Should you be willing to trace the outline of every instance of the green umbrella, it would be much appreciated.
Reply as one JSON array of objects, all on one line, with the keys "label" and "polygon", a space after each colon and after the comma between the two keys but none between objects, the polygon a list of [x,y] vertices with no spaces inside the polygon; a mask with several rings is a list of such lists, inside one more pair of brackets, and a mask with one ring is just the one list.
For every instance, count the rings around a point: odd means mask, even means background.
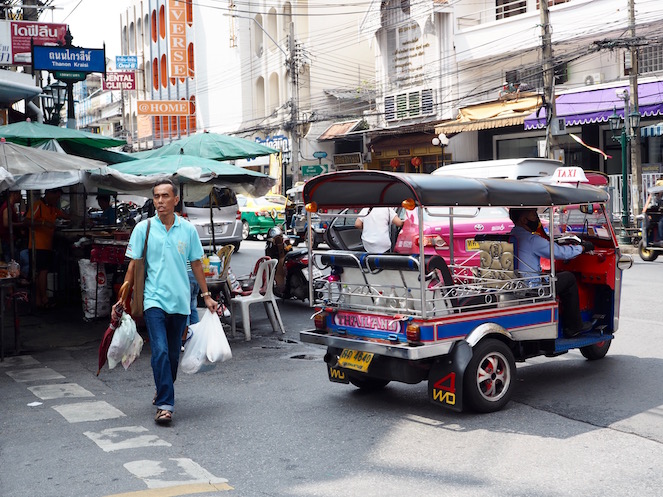
[{"label": "green umbrella", "polygon": [[246,158],[253,158],[278,153],[279,150],[270,148],[253,141],[241,138],[214,133],[204,132],[179,139],[157,149],[130,154],[140,159],[182,154],[216,160],[230,160]]},{"label": "green umbrella", "polygon": [[35,146],[49,140],[55,140],[88,145],[100,149],[120,146],[126,144],[126,141],[98,134],[86,132],[70,128],[64,128],[32,121],[24,121],[0,126],[0,136],[10,142],[28,146]]},{"label": "green umbrella", "polygon": [[138,176],[161,175],[165,174],[181,176],[187,178],[194,178],[200,176],[214,176],[221,177],[225,180],[235,180],[239,181],[256,178],[268,178],[265,174],[248,169],[226,163],[194,156],[180,154],[153,158],[139,159],[112,165],[108,167],[124,174],[130,174]]}]

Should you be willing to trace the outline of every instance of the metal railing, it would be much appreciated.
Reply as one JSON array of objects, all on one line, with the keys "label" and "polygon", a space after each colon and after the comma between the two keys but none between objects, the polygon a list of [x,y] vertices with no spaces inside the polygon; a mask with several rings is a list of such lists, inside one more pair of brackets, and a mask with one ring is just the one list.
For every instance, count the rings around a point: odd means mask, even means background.
[{"label": "metal railing", "polygon": [[[609,183],[608,188],[610,196],[610,211],[612,215],[612,220],[614,221],[621,218],[622,210],[622,177],[621,173],[616,175],[609,175]],[[663,174],[659,173],[642,173],[642,190],[641,205],[644,206],[648,193],[649,187],[654,186],[657,180],[663,179]],[[628,177],[630,192],[632,196],[633,190],[633,185],[631,179],[631,174]],[[638,213],[630,212],[634,216],[640,214],[638,211]]]}]

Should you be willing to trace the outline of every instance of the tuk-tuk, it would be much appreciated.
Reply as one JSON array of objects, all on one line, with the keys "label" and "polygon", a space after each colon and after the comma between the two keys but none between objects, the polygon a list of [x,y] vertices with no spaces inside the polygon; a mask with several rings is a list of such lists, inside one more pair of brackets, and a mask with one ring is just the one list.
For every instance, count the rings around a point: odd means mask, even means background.
[{"label": "tuk-tuk", "polygon": [[654,187],[648,188],[648,197],[643,210],[642,215],[638,217],[641,222],[641,239],[638,246],[638,251],[642,260],[647,261],[654,261],[663,250],[663,181],[659,180]]},{"label": "tuk-tuk", "polygon": [[[318,268],[329,274],[316,279],[309,277],[310,303],[315,309],[315,328],[299,333],[302,341],[327,347],[325,358],[329,380],[369,390],[380,390],[392,381],[414,384],[427,380],[429,401],[452,410],[498,411],[507,404],[516,385],[516,362],[542,355],[553,357],[577,348],[590,361],[604,357],[618,328],[622,272],[631,266],[632,258],[620,254],[616,236],[606,212],[607,192],[593,186],[559,186],[527,181],[393,173],[380,171],[346,171],[319,176],[306,183],[303,194],[309,215],[327,209],[401,206],[415,212],[419,219],[419,247],[416,254],[382,254],[339,250],[319,251],[311,249],[309,269]],[[594,250],[567,261],[546,260],[549,272],[537,278],[521,276],[516,242],[507,234],[476,234],[473,245],[479,251],[480,265],[469,267],[455,261],[453,251],[454,207],[466,218],[488,206],[538,208],[550,234],[560,232],[556,226],[564,207],[564,236],[593,242]],[[563,337],[559,303],[555,296],[556,274],[561,270],[573,272],[577,280],[583,321],[591,321],[592,329],[572,338]],[[450,219],[448,237],[439,256],[425,253],[422,218],[434,211],[446,212]],[[552,257],[555,237],[549,236]]]}]

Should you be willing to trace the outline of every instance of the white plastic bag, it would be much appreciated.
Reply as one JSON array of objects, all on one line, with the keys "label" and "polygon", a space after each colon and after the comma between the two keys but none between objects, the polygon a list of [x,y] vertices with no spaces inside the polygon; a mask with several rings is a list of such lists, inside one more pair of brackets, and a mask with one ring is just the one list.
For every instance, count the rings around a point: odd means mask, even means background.
[{"label": "white plastic bag", "polygon": [[212,313],[207,310],[200,322],[190,326],[189,329],[192,333],[191,337],[187,340],[182,357],[180,361],[180,367],[183,372],[187,374],[192,374],[212,369],[216,362],[224,361],[231,358],[232,354],[224,331],[219,319],[218,315]]},{"label": "white plastic bag", "polygon": [[143,341],[136,329],[136,324],[129,314],[125,313],[121,318],[120,325],[115,331],[110,345],[107,354],[109,369],[113,369],[117,364],[122,362],[125,369],[138,357],[142,349]]},{"label": "white plastic bag", "polygon": [[206,329],[207,337],[207,341],[206,356],[209,362],[213,363],[226,361],[232,357],[232,353],[224,330],[219,318],[218,314],[206,310],[201,322]]}]

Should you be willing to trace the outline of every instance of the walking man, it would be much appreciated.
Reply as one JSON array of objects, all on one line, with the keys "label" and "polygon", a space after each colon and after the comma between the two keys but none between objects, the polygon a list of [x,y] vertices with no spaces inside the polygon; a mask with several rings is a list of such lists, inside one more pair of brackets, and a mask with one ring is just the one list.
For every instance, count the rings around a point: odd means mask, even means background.
[{"label": "walking man", "polygon": [[174,383],[176,379],[183,334],[190,311],[190,286],[187,271],[187,261],[191,261],[191,269],[201,289],[206,307],[212,312],[216,312],[217,302],[212,299],[205,280],[201,259],[205,255],[194,225],[174,214],[179,198],[176,186],[169,179],[157,181],[153,188],[153,200],[157,215],[147,220],[141,221],[133,230],[126,253],[131,260],[125,278],[133,288],[135,259],[141,258],[149,220],[150,224],[146,254],[146,274],[144,292],[144,318],[148,332],[151,350],[151,361],[156,389],[156,394],[153,402],[157,408],[155,420],[158,424],[169,424],[172,420],[174,404]]}]

